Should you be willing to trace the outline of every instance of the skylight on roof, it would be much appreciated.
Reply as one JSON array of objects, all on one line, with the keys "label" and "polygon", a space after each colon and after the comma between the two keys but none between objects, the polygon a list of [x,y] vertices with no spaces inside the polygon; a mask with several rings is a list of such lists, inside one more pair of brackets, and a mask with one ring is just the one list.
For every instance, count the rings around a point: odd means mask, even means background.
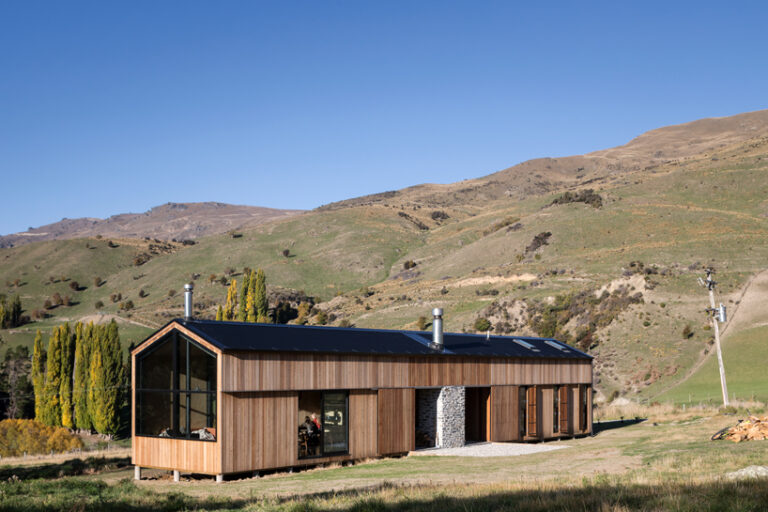
[{"label": "skylight on roof", "polygon": [[534,345],[520,339],[515,338],[512,341],[534,352],[540,352],[540,350],[534,347]]},{"label": "skylight on roof", "polygon": [[566,353],[570,352],[569,348],[562,344],[558,342],[551,340],[545,340],[545,343],[561,351]]}]

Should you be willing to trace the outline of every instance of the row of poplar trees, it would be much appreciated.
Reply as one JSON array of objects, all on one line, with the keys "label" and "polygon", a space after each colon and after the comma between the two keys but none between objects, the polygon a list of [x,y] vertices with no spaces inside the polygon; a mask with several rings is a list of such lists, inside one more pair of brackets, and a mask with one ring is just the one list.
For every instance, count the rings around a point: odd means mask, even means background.
[{"label": "row of poplar trees", "polygon": [[32,366],[32,376],[35,399],[35,419],[49,426],[62,426],[70,429],[93,430],[101,434],[114,435],[118,432],[120,407],[123,399],[123,385],[126,372],[123,362],[117,325],[114,320],[108,324],[100,325],[77,323],[72,331],[68,323],[54,328],[46,351],[43,347],[42,335],[38,330],[34,343]]},{"label": "row of poplar trees", "polygon": [[254,323],[267,323],[271,321],[268,312],[268,299],[266,289],[266,276],[262,269],[255,271],[248,269],[243,273],[243,277],[238,300],[237,280],[233,278],[228,289],[225,307],[218,305],[216,321],[236,321]]}]

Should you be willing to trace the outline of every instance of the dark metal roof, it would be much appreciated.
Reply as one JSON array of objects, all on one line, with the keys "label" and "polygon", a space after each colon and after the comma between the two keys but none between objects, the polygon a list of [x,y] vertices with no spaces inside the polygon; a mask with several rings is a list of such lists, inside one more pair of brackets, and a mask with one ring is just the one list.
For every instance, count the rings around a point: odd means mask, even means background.
[{"label": "dark metal roof", "polygon": [[433,355],[564,359],[593,359],[589,355],[553,339],[452,333],[444,333],[444,351],[438,351],[431,348],[432,334],[428,331],[410,331],[311,326],[208,321],[204,320],[180,320],[174,320],[222,351],[248,351],[326,353],[378,355],[412,355],[416,356]]}]

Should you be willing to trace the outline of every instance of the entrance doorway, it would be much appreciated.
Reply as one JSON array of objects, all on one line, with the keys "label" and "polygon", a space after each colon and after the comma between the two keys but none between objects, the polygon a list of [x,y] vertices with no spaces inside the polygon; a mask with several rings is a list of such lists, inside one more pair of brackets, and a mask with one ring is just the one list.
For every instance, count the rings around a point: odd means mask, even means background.
[{"label": "entrance doorway", "polygon": [[470,388],[466,388],[465,409],[465,438],[467,443],[474,442],[485,442],[490,441],[491,437],[490,428],[490,387],[486,387]]}]

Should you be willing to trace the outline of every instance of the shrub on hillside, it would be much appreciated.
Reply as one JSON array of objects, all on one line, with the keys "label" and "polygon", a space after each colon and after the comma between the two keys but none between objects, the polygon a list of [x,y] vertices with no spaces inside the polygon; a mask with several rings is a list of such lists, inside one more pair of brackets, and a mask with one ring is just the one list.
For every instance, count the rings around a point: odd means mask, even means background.
[{"label": "shrub on hillside", "polygon": [[104,307],[104,303],[100,300],[97,300],[94,305],[95,309],[99,310],[103,308]]},{"label": "shrub on hillside", "polygon": [[483,235],[486,236],[495,232],[503,228],[515,225],[520,219],[516,217],[508,217],[494,224],[488,228],[483,231]]},{"label": "shrub on hillside", "polygon": [[580,202],[587,204],[595,208],[600,208],[603,203],[603,198],[592,189],[588,189],[575,192],[566,192],[553,200],[551,204],[556,205]]},{"label": "shrub on hillside", "polygon": [[481,317],[480,317],[478,318],[477,318],[474,324],[474,329],[477,331],[489,331],[491,328],[491,324],[489,320],[485,318]]},{"label": "shrub on hillside", "polygon": [[47,426],[34,420],[19,419],[0,420],[0,457],[13,457],[25,454],[38,454],[54,452],[65,452],[83,448],[84,444],[80,438],[72,434],[65,428]]},{"label": "shrub on hillside", "polygon": [[431,214],[431,218],[436,221],[444,220],[448,220],[449,216],[446,212],[442,211],[433,211]]},{"label": "shrub on hillside", "polygon": [[535,236],[530,245],[527,246],[525,250],[526,255],[528,253],[534,252],[544,245],[548,245],[548,241],[552,234],[551,232],[541,232]]}]

